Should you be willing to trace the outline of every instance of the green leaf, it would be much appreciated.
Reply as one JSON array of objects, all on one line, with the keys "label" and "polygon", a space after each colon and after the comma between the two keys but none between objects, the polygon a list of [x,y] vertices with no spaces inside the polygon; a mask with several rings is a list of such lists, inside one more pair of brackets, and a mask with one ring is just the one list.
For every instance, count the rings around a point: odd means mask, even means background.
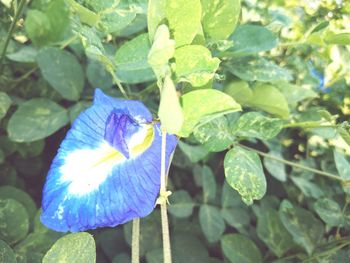
[{"label": "green leaf", "polygon": [[335,150],[333,153],[334,155],[334,159],[338,173],[339,173],[340,177],[344,179],[345,180],[350,180],[350,164],[347,160],[344,155],[339,152]]},{"label": "green leaf", "polygon": [[203,232],[209,242],[211,243],[219,241],[221,237],[225,230],[225,223],[222,217],[218,208],[216,207],[204,204],[200,206],[199,215],[199,221]]},{"label": "green leaf", "polygon": [[345,222],[344,215],[341,208],[338,203],[331,199],[327,198],[323,198],[318,200],[317,200],[315,204],[314,205],[315,210],[320,217],[328,226],[332,227],[339,226],[339,227],[344,226]]},{"label": "green leaf", "polygon": [[239,206],[244,205],[240,196],[238,192],[234,189],[225,181],[223,184],[221,200],[221,206],[224,208],[228,208],[233,207],[235,208]]},{"label": "green leaf", "polygon": [[12,103],[12,101],[10,97],[4,92],[1,92],[0,90],[0,120],[5,116]]},{"label": "green leaf", "polygon": [[151,48],[147,33],[140,35],[125,43],[118,49],[115,55],[115,61],[117,69],[117,75],[119,79],[123,82],[128,83],[138,83],[153,80],[156,78],[151,67],[148,63],[148,54]]},{"label": "green leaf", "polygon": [[240,234],[227,234],[222,237],[221,242],[221,247],[225,256],[227,257],[230,262],[235,263],[239,262],[240,263],[258,263],[262,262],[262,257],[260,251],[253,241],[246,237]]},{"label": "green leaf", "polygon": [[267,140],[277,136],[281,130],[283,126],[283,122],[279,119],[266,117],[260,113],[256,112],[249,112],[244,114],[239,118],[237,122],[235,122],[232,129],[232,133],[237,136],[250,137],[254,137],[263,140]]},{"label": "green leaf", "polygon": [[45,48],[40,51],[37,56],[37,61],[40,69],[43,76],[56,91],[65,99],[74,101],[78,100],[83,89],[84,85],[84,74],[81,66],[79,62],[74,55],[66,51],[56,48]]},{"label": "green leaf", "polygon": [[286,99],[282,93],[276,88],[274,86],[262,83],[257,83],[259,84],[254,85],[252,91],[253,89],[253,96],[251,100],[247,104],[252,107],[258,108],[265,111],[269,113],[285,119],[289,117],[289,108]]},{"label": "green leaf", "polygon": [[259,200],[265,195],[266,191],[266,181],[265,177],[259,156],[254,152],[246,150],[240,147],[236,146],[227,153],[224,160],[224,165],[226,180],[230,186],[239,192],[242,197],[242,199],[247,205],[251,205],[253,202],[253,200]]},{"label": "green leaf", "polygon": [[179,234],[174,236],[171,243],[172,247],[172,252],[174,263],[184,263],[182,262],[190,263],[207,262],[209,257],[207,248],[204,245],[196,236],[187,233],[185,234]]},{"label": "green leaf", "polygon": [[14,253],[10,246],[5,242],[2,240],[0,240],[0,262],[7,263],[17,263],[17,261]]},{"label": "green leaf", "polygon": [[91,106],[91,102],[84,101],[80,101],[78,102],[70,108],[69,109],[69,118],[71,123],[78,117],[81,112],[85,110],[90,106]]},{"label": "green leaf", "polygon": [[41,46],[49,43],[49,38],[47,37],[51,34],[50,30],[51,30],[49,17],[44,13],[38,10],[28,10],[26,17],[25,24],[25,29],[27,33],[29,38],[32,40],[33,44],[37,46]]},{"label": "green leaf", "polygon": [[9,245],[14,244],[23,239],[24,239],[28,232],[29,228],[29,220],[27,212],[25,208],[22,204],[17,201],[13,199],[0,199],[0,239],[5,240]]},{"label": "green leaf", "polygon": [[187,156],[192,163],[195,163],[206,158],[209,153],[209,152],[204,149],[202,145],[190,145],[184,142],[180,141],[178,143],[179,147],[183,153]]},{"label": "green leaf", "polygon": [[204,203],[208,203],[208,201],[212,201],[215,200],[216,194],[216,181],[213,172],[210,168],[209,166],[204,165],[202,169],[202,181],[203,193],[203,197]]},{"label": "green leaf", "polygon": [[158,27],[162,21],[163,20],[165,19],[165,12],[167,1],[161,0],[149,0],[148,3],[147,23],[148,27],[149,38],[152,43],[154,38],[154,37]]},{"label": "green leaf", "polygon": [[[87,8],[76,2],[74,1],[76,0],[67,0],[67,2],[70,6],[73,12],[77,14],[81,22],[86,24],[92,27],[93,26],[95,26],[100,20],[100,16]],[[101,2],[99,1],[94,1],[97,2]]]},{"label": "green leaf", "polygon": [[346,33],[330,34],[332,33],[327,34],[324,40],[326,44],[346,45],[350,45],[350,33],[348,32],[344,32]]},{"label": "green leaf", "polygon": [[23,191],[12,186],[1,186],[0,189],[0,199],[13,199],[17,201],[22,204],[25,208],[29,217],[30,221],[32,221],[36,215],[37,207],[35,203],[29,194]]},{"label": "green leaf", "polygon": [[90,60],[87,66],[86,71],[86,75],[88,80],[92,87],[97,87],[102,89],[106,89],[111,88],[113,84],[113,80],[111,75],[106,69],[104,65],[100,62],[96,60]]},{"label": "green leaf", "polygon": [[32,46],[23,46],[22,48],[17,51],[13,53],[5,55],[8,56],[6,57],[13,61],[23,63],[34,63],[36,62],[36,58],[38,51]]},{"label": "green leaf", "polygon": [[232,33],[235,29],[240,15],[241,4],[241,0],[218,0],[214,1],[210,0],[201,0],[202,6],[202,22],[203,30],[205,34],[209,39],[216,40],[224,40],[228,38]]},{"label": "green leaf", "polygon": [[194,136],[208,151],[213,152],[218,152],[222,151],[226,149],[233,143],[234,139],[230,130],[228,122],[226,116],[221,116],[210,121],[202,125],[197,126],[194,131]]},{"label": "green leaf", "polygon": [[272,209],[262,209],[257,222],[257,233],[260,239],[264,241],[264,242],[269,248],[276,256],[280,257],[284,254],[290,249],[294,247],[294,243],[292,241],[292,237],[286,229],[280,220],[278,212]]},{"label": "green leaf", "polygon": [[238,103],[243,104],[244,104],[249,101],[253,97],[253,93],[249,86],[248,82],[241,80],[235,80],[224,86],[224,92],[233,97]]},{"label": "green leaf", "polygon": [[260,52],[267,51],[277,46],[278,41],[276,36],[269,30],[262,26],[249,24],[245,24],[238,27],[230,38],[234,44],[232,48],[230,48],[221,54],[221,56],[239,57],[257,54]]},{"label": "green leaf", "polygon": [[247,210],[242,207],[238,206],[231,208],[224,208],[220,211],[222,216],[229,225],[239,230],[249,225],[250,221],[250,216]]},{"label": "green leaf", "polygon": [[317,199],[325,195],[325,194],[320,187],[316,184],[303,177],[299,176],[291,176],[291,179],[293,182],[301,191],[306,197],[312,197]]},{"label": "green leaf", "polygon": [[67,124],[69,120],[66,110],[54,102],[43,98],[38,98],[36,99],[31,99],[20,105],[18,109],[11,117],[8,124],[7,129],[10,139],[17,142],[30,142],[45,138],[49,136]]},{"label": "green leaf", "polygon": [[[287,178],[286,169],[285,171],[285,166],[282,162],[275,160],[271,158],[264,158],[264,160],[263,162],[266,169],[270,174],[278,180],[282,182],[286,182]],[[274,157],[281,159],[283,159],[283,157],[280,152],[275,151],[271,151],[267,153]]]},{"label": "green leaf", "polygon": [[169,204],[168,209],[169,213],[176,217],[181,218],[186,218],[192,215],[193,211],[194,203],[191,197],[188,192],[183,190],[181,190],[174,192],[169,198],[170,206]]},{"label": "green leaf", "polygon": [[187,93],[182,96],[180,101],[182,106],[184,117],[184,123],[181,131],[178,135],[182,137],[188,137],[192,132],[196,126],[202,122],[207,122],[222,115],[233,112],[241,110],[240,105],[235,102],[232,97],[224,93],[217,90],[211,89],[203,89],[201,90],[197,90]]},{"label": "green leaf", "polygon": [[173,39],[174,39],[176,43],[176,47],[180,47],[187,44],[191,44],[197,33],[201,25],[201,4],[200,0],[194,0],[190,1],[184,0],[179,0],[175,1],[171,0],[166,0],[165,11],[165,16],[168,22],[169,28],[173,35]]},{"label": "green leaf", "polygon": [[175,86],[170,76],[166,76],[164,82],[163,86],[161,87],[160,102],[158,113],[161,123],[161,125],[165,128],[168,133],[173,134],[178,134],[180,131],[183,124],[183,119],[184,121],[182,110],[176,90]]},{"label": "green leaf", "polygon": [[188,45],[176,49],[174,55],[176,63],[176,69],[175,71],[177,79],[180,83],[182,81],[190,83],[194,87],[198,87],[202,86],[206,84],[213,78],[215,73],[218,68],[220,63],[219,59],[215,57],[213,58],[209,50],[203,46],[197,45]]},{"label": "green leaf", "polygon": [[175,41],[170,38],[170,33],[168,27],[165,25],[160,25],[157,29],[154,39],[154,41],[148,55],[148,62],[151,66],[154,72],[158,79],[163,79],[166,75],[170,73],[170,68],[168,64],[169,59],[170,59],[174,56],[175,48]]},{"label": "green leaf", "polygon": [[291,80],[292,76],[290,72],[286,69],[279,66],[272,61],[267,60],[261,57],[243,57],[245,58],[235,59],[230,62],[226,63],[225,65],[230,72],[241,79],[248,81],[252,81],[271,82],[283,80]]},{"label": "green leaf", "polygon": [[295,242],[305,249],[310,256],[318,244],[322,239],[324,232],[324,228],[322,223],[317,219],[316,219],[312,213],[302,208],[298,207],[294,207],[288,200],[284,200],[280,205],[279,214],[281,220],[283,224],[290,234],[292,235]]},{"label": "green leaf", "polygon": [[78,263],[82,262],[91,263],[96,263],[96,250],[94,238],[89,234],[85,232],[81,232],[79,233],[69,234],[59,239],[51,248],[46,254],[43,259],[42,263],[58,263],[56,262],[65,263]]},{"label": "green leaf", "polygon": [[338,126],[337,130],[339,134],[346,143],[350,146],[350,134],[345,128],[341,127]]}]

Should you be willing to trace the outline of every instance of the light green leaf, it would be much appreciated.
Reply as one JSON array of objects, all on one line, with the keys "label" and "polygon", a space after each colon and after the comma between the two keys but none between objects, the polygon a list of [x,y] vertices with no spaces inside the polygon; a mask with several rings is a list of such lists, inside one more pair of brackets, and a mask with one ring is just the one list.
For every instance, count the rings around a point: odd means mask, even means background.
[{"label": "light green leaf", "polygon": [[350,164],[347,160],[345,156],[338,151],[335,150],[333,153],[334,153],[334,159],[336,166],[336,167],[341,178],[342,178],[345,180],[350,180]]},{"label": "light green leaf", "polygon": [[292,76],[290,72],[286,69],[279,66],[272,61],[267,60],[261,57],[245,57],[241,58],[235,59],[225,64],[225,65],[230,72],[241,79],[248,81],[252,81],[271,82],[283,80],[291,80]]},{"label": "light green leaf", "polygon": [[332,34],[332,33],[327,34],[324,40],[326,44],[330,44],[345,45],[350,45],[350,34],[349,32],[345,32],[345,33]]},{"label": "light green leaf", "polygon": [[150,44],[147,33],[140,35],[125,43],[118,49],[115,55],[115,61],[117,69],[117,75],[119,79],[123,82],[128,83],[138,83],[153,80],[156,78],[151,67],[148,63],[148,56],[150,49]]},{"label": "light green leaf", "polygon": [[339,226],[339,227],[344,226],[345,222],[344,215],[341,208],[338,203],[331,199],[327,198],[323,198],[318,200],[317,200],[315,204],[314,205],[315,210],[320,217],[328,226],[332,227]]},{"label": "light green leaf", "polygon": [[39,46],[49,43],[49,39],[47,38],[50,34],[51,27],[50,26],[50,21],[47,15],[44,13],[38,10],[28,10],[26,17],[25,24],[25,29],[28,35],[28,36],[32,41],[34,45]]},{"label": "light green leaf", "polygon": [[262,263],[262,258],[261,253],[257,246],[255,245],[253,241],[246,237],[240,234],[228,234],[223,236],[221,240],[221,247],[225,256],[226,256],[231,263]]},{"label": "light green leaf", "polygon": [[189,1],[185,0],[175,0],[177,1],[170,0],[166,0],[165,11],[165,16],[168,22],[169,28],[173,35],[174,39],[176,43],[176,47],[180,47],[187,44],[191,44],[197,33],[201,25],[201,16],[202,14],[201,9],[201,4],[200,0],[193,0]]},{"label": "light green leaf", "polygon": [[66,51],[56,48],[48,47],[50,48],[45,48],[40,51],[37,56],[37,61],[40,69],[43,76],[56,91],[65,99],[74,101],[78,100],[83,89],[84,85],[84,74],[81,66],[79,62],[74,55]]},{"label": "light green leaf", "polygon": [[224,40],[228,38],[232,33],[235,29],[240,15],[241,4],[241,0],[201,0],[202,6],[202,24],[205,35],[210,39],[215,40]]},{"label": "light green leaf", "polygon": [[29,220],[27,212],[25,208],[22,204],[17,201],[13,199],[0,199],[0,239],[4,240],[10,245],[14,244],[23,239],[24,239],[28,232],[29,228]]},{"label": "light green leaf", "polygon": [[46,254],[43,259],[42,263],[58,263],[56,262],[65,263],[78,263],[82,262],[91,263],[96,263],[96,250],[94,238],[90,234],[83,232],[77,233],[69,234],[59,239],[51,248]]},{"label": "light green leaf", "polygon": [[120,4],[120,0],[101,0],[97,1],[93,0],[84,0],[84,3],[88,6],[92,8],[93,10],[98,12],[106,10],[106,9],[114,7],[119,5]]},{"label": "light green leaf", "polygon": [[222,217],[218,208],[216,207],[204,204],[200,206],[199,215],[199,221],[203,232],[209,242],[211,243],[219,241],[221,237],[225,230],[225,223]]},{"label": "light green leaf", "polygon": [[[286,169],[285,171],[285,166],[282,162],[275,160],[271,158],[264,158],[264,160],[263,162],[265,167],[270,174],[278,180],[282,182],[286,182],[287,178]],[[280,152],[275,151],[271,151],[267,153],[274,157],[281,159],[283,159],[283,157]]]},{"label": "light green leaf", "polygon": [[226,149],[233,143],[234,139],[230,130],[226,116],[221,116],[210,121],[202,125],[197,126],[194,131],[194,135],[199,142],[209,151],[214,152],[218,152],[222,151]]},{"label": "light green leaf", "polygon": [[196,163],[201,160],[205,159],[209,153],[209,152],[204,149],[202,145],[190,145],[182,141],[179,141],[178,143],[179,147],[184,154],[189,158],[192,163]]},{"label": "light green leaf", "polygon": [[165,128],[168,133],[173,134],[178,134],[180,131],[183,124],[183,119],[184,121],[182,110],[176,90],[175,86],[170,76],[166,76],[164,82],[163,86],[161,87],[160,102],[158,113],[161,123],[161,125]]},{"label": "light green leaf", "polygon": [[268,209],[261,209],[261,213],[259,215],[257,223],[257,233],[260,239],[264,241],[264,242],[276,256],[280,257],[287,252],[287,251],[295,246],[292,240],[292,237],[286,229],[280,220],[278,212],[270,208]]},{"label": "light green leaf", "polygon": [[220,63],[219,59],[215,57],[213,58],[210,52],[206,47],[198,45],[189,45],[187,46],[181,47],[176,50],[174,55],[176,63],[176,68],[175,72],[178,81],[181,82],[181,81],[188,82],[194,87],[198,87],[202,86],[206,84],[213,78],[215,73],[218,68]]},{"label": "light green leaf", "polygon": [[348,132],[345,128],[341,127],[338,126],[337,130],[339,134],[346,143],[350,146],[350,135],[349,130]]},{"label": "light green leaf", "polygon": [[258,108],[265,111],[269,113],[285,119],[289,117],[289,108],[286,99],[282,93],[278,89],[271,85],[262,83],[257,83],[253,88],[253,95],[251,100],[247,104],[252,107]]},{"label": "light green leaf", "polygon": [[183,95],[180,100],[182,106],[184,117],[184,123],[181,131],[178,135],[182,137],[188,137],[192,132],[196,126],[202,122],[207,122],[222,115],[233,112],[241,110],[240,105],[235,102],[232,97],[224,93],[217,90],[211,89],[204,89],[192,91]]},{"label": "light green leaf", "polygon": [[117,6],[115,4],[114,7],[109,8],[99,13],[100,19],[99,24],[98,24],[100,29],[106,33],[115,33],[120,31],[124,29],[129,25],[130,25],[135,18],[138,11],[137,10],[133,5],[123,5],[125,4]]},{"label": "light green leaf", "polygon": [[259,200],[265,195],[266,191],[266,181],[265,177],[259,156],[254,152],[246,150],[240,147],[236,146],[227,153],[224,160],[224,165],[226,180],[230,186],[239,192],[242,197],[242,199],[247,205],[251,205],[253,202],[253,200]]},{"label": "light green leaf", "polygon": [[212,171],[209,166],[204,165],[202,168],[202,181],[203,193],[203,197],[204,203],[208,203],[208,201],[212,201],[215,200],[216,194],[216,181],[214,175]]},{"label": "light green leaf", "polygon": [[186,218],[192,215],[193,211],[194,203],[191,197],[188,192],[183,190],[181,190],[174,192],[169,198],[170,206],[169,204],[168,209],[169,213],[176,217],[181,218]]},{"label": "light green leaf", "polygon": [[0,120],[5,116],[12,103],[12,101],[10,97],[4,92],[1,92],[0,90]]},{"label": "light green leaf", "polygon": [[[78,3],[74,0],[66,0],[73,12],[77,14],[78,15],[81,22],[86,24],[92,27],[93,26],[95,26],[100,20],[100,16],[87,8]],[[98,1],[93,1],[96,2],[100,2]]]},{"label": "light green leaf", "polygon": [[258,112],[249,112],[244,114],[239,118],[237,122],[235,122],[232,129],[232,133],[237,136],[250,137],[259,138],[257,139],[267,140],[277,136],[283,127],[283,123],[280,119],[272,118],[267,117]]},{"label": "light green leaf", "polygon": [[148,27],[149,38],[152,43],[154,38],[157,29],[160,24],[165,17],[165,12],[167,1],[161,0],[149,0],[148,3],[147,23]]},{"label": "light green leaf", "polygon": [[165,78],[166,74],[170,73],[170,68],[168,64],[169,59],[170,59],[174,56],[175,48],[175,41],[170,38],[169,28],[165,25],[160,25],[157,29],[154,39],[154,41],[148,55],[148,62],[151,66],[154,72],[158,79]]},{"label": "light green leaf", "polygon": [[281,220],[283,224],[290,234],[292,235],[295,242],[305,249],[310,256],[314,250],[323,237],[324,232],[324,228],[322,223],[317,219],[316,219],[312,213],[302,208],[298,207],[294,207],[288,200],[284,200],[280,205],[279,214]]},{"label": "light green leaf", "polygon": [[278,43],[277,38],[273,33],[266,28],[262,26],[249,24],[245,24],[238,27],[230,38],[234,43],[233,47],[225,51],[221,56],[241,57],[256,54],[260,52],[271,50],[272,48],[276,47],[277,43]]},{"label": "light green leaf", "polygon": [[237,102],[241,104],[245,104],[247,102],[253,97],[253,93],[249,86],[248,82],[241,80],[235,80],[224,86],[224,92],[233,97]]},{"label": "light green leaf", "polygon": [[0,240],[0,262],[7,263],[17,263],[17,261],[14,253],[10,246],[5,242],[2,240]]},{"label": "light green leaf", "polygon": [[7,129],[10,139],[17,142],[30,142],[45,138],[52,134],[68,123],[69,119],[66,110],[54,102],[50,100],[42,98],[35,99],[31,99],[20,105],[18,109],[11,117],[8,124]]}]

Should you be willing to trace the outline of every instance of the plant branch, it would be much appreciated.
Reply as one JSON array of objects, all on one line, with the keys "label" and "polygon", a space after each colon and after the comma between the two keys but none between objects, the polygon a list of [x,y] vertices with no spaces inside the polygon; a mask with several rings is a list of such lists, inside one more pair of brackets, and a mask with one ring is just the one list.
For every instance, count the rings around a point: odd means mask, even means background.
[{"label": "plant branch", "polygon": [[287,124],[282,127],[285,128],[291,128],[295,127],[306,128],[337,128],[338,126],[339,125],[331,124],[325,124],[325,125],[319,122],[315,121],[309,121],[311,122],[307,122],[291,123]]},{"label": "plant branch", "polygon": [[335,180],[342,182],[345,182],[345,180],[337,175],[326,172],[316,169],[312,168],[296,163],[280,158],[277,157],[263,152],[250,147],[240,144],[238,145],[248,150],[254,151],[255,152],[260,155],[266,158],[267,158],[283,163],[292,167],[294,167],[302,169],[306,171],[312,172],[319,175]]},{"label": "plant branch", "polygon": [[16,11],[15,15],[11,24],[10,27],[9,31],[4,44],[0,57],[0,73],[2,72],[3,68],[3,62],[6,52],[8,46],[13,33],[16,26],[17,21],[25,5],[26,1],[27,0],[21,0],[19,5]]},{"label": "plant branch", "polygon": [[139,251],[140,233],[140,220],[139,218],[135,218],[133,221],[132,230],[132,255],[131,262],[134,263],[139,263],[140,261]]}]

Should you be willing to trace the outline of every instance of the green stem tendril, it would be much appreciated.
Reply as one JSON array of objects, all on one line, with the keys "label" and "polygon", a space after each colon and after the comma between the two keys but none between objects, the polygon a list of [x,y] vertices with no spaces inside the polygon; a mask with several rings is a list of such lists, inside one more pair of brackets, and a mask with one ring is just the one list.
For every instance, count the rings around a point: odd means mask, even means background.
[{"label": "green stem tendril", "polygon": [[133,221],[132,228],[132,255],[131,262],[134,263],[139,263],[140,261],[139,251],[140,233],[140,220],[139,218],[135,218]]}]

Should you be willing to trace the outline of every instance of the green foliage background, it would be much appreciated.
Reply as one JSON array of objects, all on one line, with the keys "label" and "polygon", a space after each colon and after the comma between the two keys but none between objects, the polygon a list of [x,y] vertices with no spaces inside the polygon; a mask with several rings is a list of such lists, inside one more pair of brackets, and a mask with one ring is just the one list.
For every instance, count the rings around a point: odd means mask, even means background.
[{"label": "green foliage background", "polygon": [[[57,233],[46,228],[39,221],[42,186],[51,161],[70,124],[91,102],[94,89],[98,86],[110,95],[143,101],[170,132],[181,136],[170,172],[168,188],[174,193],[168,198],[173,262],[234,262],[272,262],[279,263],[302,262],[350,262],[350,187],[350,140],[348,119],[350,114],[350,2],[330,0],[311,1],[249,0],[178,0],[174,1],[146,0],[44,0],[22,1],[0,0],[0,53],[3,49],[0,68],[0,262],[102,262],[130,262],[131,223],[112,229],[98,229],[87,233],[67,234]],[[141,220],[141,250],[142,262],[153,263],[162,262],[160,213],[156,208],[151,215]]]}]

